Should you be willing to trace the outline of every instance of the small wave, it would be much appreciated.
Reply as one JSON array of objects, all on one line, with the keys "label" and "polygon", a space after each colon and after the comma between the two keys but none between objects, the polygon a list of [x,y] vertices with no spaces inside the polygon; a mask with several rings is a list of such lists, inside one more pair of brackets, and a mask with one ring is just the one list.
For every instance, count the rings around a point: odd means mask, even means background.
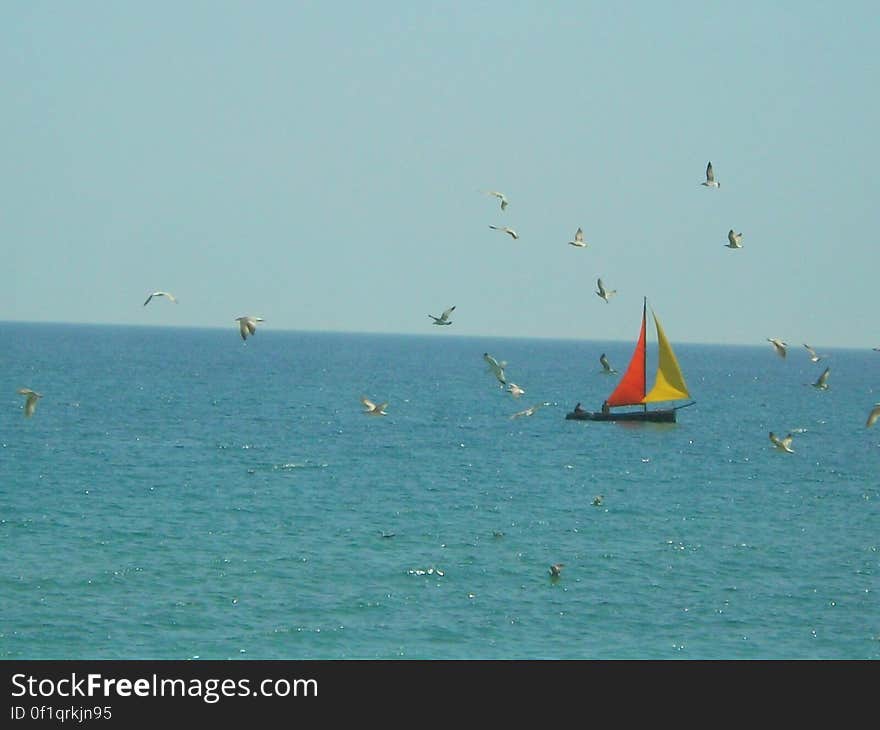
[{"label": "small wave", "polygon": [[297,469],[320,469],[325,468],[329,465],[326,463],[311,463],[307,462],[303,463],[291,462],[273,466],[274,470],[289,471]]}]

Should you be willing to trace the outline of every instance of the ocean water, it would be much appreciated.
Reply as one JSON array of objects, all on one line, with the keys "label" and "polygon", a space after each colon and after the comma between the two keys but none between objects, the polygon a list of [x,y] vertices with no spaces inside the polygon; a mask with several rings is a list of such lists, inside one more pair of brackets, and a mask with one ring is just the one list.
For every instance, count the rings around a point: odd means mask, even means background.
[{"label": "ocean water", "polygon": [[[766,346],[674,345],[696,404],[681,411],[676,425],[574,422],[563,417],[577,401],[596,409],[619,377],[601,375],[597,357],[603,351],[622,372],[633,344],[461,337],[447,330],[419,336],[279,332],[266,325],[245,343],[235,330],[2,323],[0,418],[0,659],[880,659],[880,428],[865,428],[868,409],[880,399],[880,352],[831,349],[825,362],[814,363],[795,345],[784,361]],[[518,401],[499,387],[481,357],[487,351],[508,363],[507,377],[527,390]],[[769,431],[794,433],[794,455],[775,451],[767,438]],[[32,418],[23,417],[22,385],[44,393]],[[388,402],[387,417],[364,416],[360,396]],[[809,387],[827,363],[832,368],[827,392]],[[529,418],[509,416],[534,403],[548,403]],[[551,580],[548,567],[564,562],[561,578]]]}]

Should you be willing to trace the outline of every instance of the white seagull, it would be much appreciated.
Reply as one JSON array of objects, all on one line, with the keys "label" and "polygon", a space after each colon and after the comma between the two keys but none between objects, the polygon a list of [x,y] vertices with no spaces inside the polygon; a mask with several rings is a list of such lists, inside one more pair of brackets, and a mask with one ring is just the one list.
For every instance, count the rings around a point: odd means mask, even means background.
[{"label": "white seagull", "polygon": [[488,353],[484,353],[483,358],[488,364],[490,369],[503,388],[506,384],[506,379],[504,371],[504,367],[506,366],[506,361],[498,361]]},{"label": "white seagull", "polygon": [[383,416],[387,415],[385,409],[388,405],[388,401],[377,405],[365,396],[362,396],[360,400],[365,407],[364,413],[368,415],[376,415]]},{"label": "white seagull", "polygon": [[728,233],[728,243],[724,245],[730,248],[738,249],[742,248],[742,243],[743,233],[736,233],[734,229],[730,229]]},{"label": "white seagull", "polygon": [[256,323],[265,321],[261,317],[247,316],[241,316],[234,320],[239,322],[240,332],[242,339],[246,340],[249,335],[254,335],[256,330]]},{"label": "white seagull", "polygon": [[617,293],[617,290],[607,290],[603,284],[602,280],[600,277],[597,282],[598,289],[596,293],[601,298],[607,303],[611,297]]},{"label": "white seagull", "polygon": [[509,383],[507,387],[507,391],[511,393],[514,398],[519,398],[526,391],[515,383]]},{"label": "white seagull", "polygon": [[573,240],[568,242],[569,244],[577,247],[585,247],[588,245],[584,240],[582,228],[579,227],[576,232]]},{"label": "white seagull", "polygon": [[786,352],[787,344],[777,338],[767,338],[767,341],[771,343],[775,349],[776,352],[780,357],[785,358],[786,356]]},{"label": "white seagull", "polygon": [[876,403],[873,407],[868,416],[866,423],[866,427],[871,427],[880,417],[880,403]]},{"label": "white seagull", "polygon": [[489,228],[500,231],[509,235],[514,239],[518,239],[518,235],[515,230],[505,226],[500,226],[490,225]]},{"label": "white seagull", "polygon": [[487,194],[495,197],[500,200],[500,205],[502,212],[506,209],[508,205],[508,201],[504,193],[497,191],[488,191]]},{"label": "white seagull", "polygon": [[536,404],[518,412],[510,416],[510,419],[513,419],[521,417],[527,417],[532,415],[541,407],[549,404],[545,402]]},{"label": "white seagull", "polygon": [[604,353],[600,355],[599,360],[605,374],[613,374],[617,372],[611,365]]},{"label": "white seagull", "polygon": [[820,355],[808,344],[803,345],[808,352],[811,362],[817,362],[823,359],[825,356]]},{"label": "white seagull", "polygon": [[711,161],[707,164],[706,173],[706,179],[701,185],[709,187],[720,188],[720,183],[715,180],[713,168]]},{"label": "white seagull", "polygon": [[814,388],[821,390],[825,390],[829,388],[827,382],[830,371],[830,367],[826,367],[822,374],[818,378],[815,382],[811,384]]},{"label": "white seagull", "polygon": [[25,417],[31,417],[35,410],[38,399],[42,397],[42,394],[36,392],[28,388],[20,388],[17,392],[26,397],[24,407],[24,413]]},{"label": "white seagull", "polygon": [[149,295],[144,303],[144,307],[155,297],[165,297],[169,299],[172,303],[177,303],[177,298],[170,293],[162,291],[156,291],[149,294]]},{"label": "white seagull", "polygon": [[428,315],[433,321],[433,325],[450,325],[453,323],[448,319],[453,311],[457,307],[453,306],[443,311],[440,317],[437,317],[433,315]]},{"label": "white seagull", "polygon": [[791,447],[793,437],[791,433],[781,439],[771,431],[769,434],[769,439],[773,444],[777,450],[783,451],[789,453],[795,453]]}]

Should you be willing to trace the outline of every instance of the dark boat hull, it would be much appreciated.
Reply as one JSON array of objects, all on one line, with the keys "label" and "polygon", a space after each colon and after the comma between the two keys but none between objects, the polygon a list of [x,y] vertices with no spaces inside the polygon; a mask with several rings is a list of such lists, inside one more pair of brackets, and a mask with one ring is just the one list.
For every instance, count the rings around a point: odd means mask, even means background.
[{"label": "dark boat hull", "polygon": [[620,412],[594,412],[583,410],[576,410],[566,414],[566,420],[604,421],[653,422],[665,423],[676,422],[676,409],[653,410]]}]

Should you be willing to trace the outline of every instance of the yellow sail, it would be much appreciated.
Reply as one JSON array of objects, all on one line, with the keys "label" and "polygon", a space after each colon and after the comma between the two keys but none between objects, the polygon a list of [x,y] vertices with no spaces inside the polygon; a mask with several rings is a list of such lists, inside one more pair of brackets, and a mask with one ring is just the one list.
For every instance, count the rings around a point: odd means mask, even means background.
[{"label": "yellow sail", "polygon": [[650,392],[646,395],[642,402],[646,403],[690,398],[689,393],[680,368],[671,346],[664,333],[656,314],[652,313],[656,327],[658,342],[658,367],[654,385]]}]

